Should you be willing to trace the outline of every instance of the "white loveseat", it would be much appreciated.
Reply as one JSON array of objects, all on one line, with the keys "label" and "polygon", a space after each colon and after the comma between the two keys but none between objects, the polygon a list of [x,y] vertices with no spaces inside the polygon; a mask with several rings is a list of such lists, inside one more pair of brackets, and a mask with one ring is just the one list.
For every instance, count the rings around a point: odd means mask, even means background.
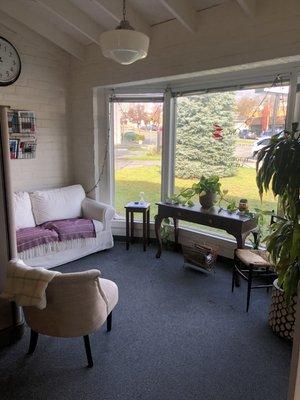
[{"label": "white loveseat", "polygon": [[51,268],[80,258],[95,252],[113,247],[114,242],[111,231],[111,221],[115,214],[115,210],[110,206],[91,199],[87,198],[83,188],[80,184],[56,189],[30,192],[18,192],[14,193],[15,222],[17,234],[21,232],[28,232],[33,231],[37,228],[43,228],[43,224],[53,221],[81,218],[92,220],[94,227],[94,237],[55,241],[37,245],[18,252],[18,257],[25,261],[26,264],[33,267],[38,267]]}]

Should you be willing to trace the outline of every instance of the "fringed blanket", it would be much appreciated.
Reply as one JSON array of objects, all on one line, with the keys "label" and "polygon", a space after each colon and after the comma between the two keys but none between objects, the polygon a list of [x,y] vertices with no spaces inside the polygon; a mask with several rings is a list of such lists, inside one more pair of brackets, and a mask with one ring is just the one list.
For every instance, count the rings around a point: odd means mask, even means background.
[{"label": "fringed blanket", "polygon": [[85,239],[96,238],[96,232],[94,224],[92,220],[77,218],[70,219],[60,220],[47,222],[39,226],[31,228],[24,228],[20,229],[16,232],[17,242],[17,249],[18,253],[23,253],[31,249],[43,247],[44,248],[52,248],[53,246],[62,242],[71,242],[81,239]]},{"label": "fringed blanket", "polygon": [[47,222],[42,225],[44,228],[54,230],[58,235],[60,241],[64,241],[68,240],[79,239],[94,238],[96,237],[96,233],[93,221],[88,219],[71,218],[73,219],[67,219]]},{"label": "fringed blanket", "polygon": [[54,242],[59,241],[59,237],[56,231],[43,228],[38,226],[31,228],[24,228],[20,229],[16,232],[17,244],[17,249],[18,253],[22,252],[34,247],[42,245],[47,245]]}]

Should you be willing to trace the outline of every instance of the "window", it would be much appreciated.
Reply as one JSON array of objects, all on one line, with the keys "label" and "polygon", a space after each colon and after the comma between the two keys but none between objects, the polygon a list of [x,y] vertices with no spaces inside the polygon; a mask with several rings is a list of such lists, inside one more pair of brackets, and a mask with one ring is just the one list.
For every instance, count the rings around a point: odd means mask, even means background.
[{"label": "window", "polygon": [[[228,190],[226,197],[219,205],[225,209],[230,201],[238,204],[240,199],[247,199],[251,210],[259,209],[277,211],[277,201],[270,192],[265,196],[261,205],[256,182],[256,166],[257,152],[269,143],[272,136],[281,132],[285,126],[289,89],[288,83],[277,82],[266,86],[259,85],[241,89],[223,90],[223,89],[183,95],[179,93],[172,97],[171,92],[167,94],[165,99],[169,122],[164,133],[162,128],[163,116],[163,95],[149,97],[138,94],[111,99],[113,115],[114,157],[114,203],[118,217],[124,218],[124,205],[128,202],[143,199],[152,203],[151,214],[152,220],[156,212],[155,202],[161,201],[161,189],[165,198],[173,186],[175,192],[190,186],[202,176],[216,175],[220,177],[223,190]],[[180,226],[212,232],[210,228],[181,221]],[[223,231],[215,230],[216,235],[228,235]],[[265,232],[269,222],[266,217]],[[195,197],[194,202],[198,203],[199,199]],[[164,176],[162,178],[162,165]]]},{"label": "window", "polygon": [[[114,150],[115,188],[115,206],[118,216],[124,218],[124,205],[131,201],[138,201],[143,199],[152,203],[151,212],[151,217],[153,218],[155,211],[154,203],[161,200],[161,160],[162,138],[162,121],[163,103],[155,101],[144,101],[132,102],[119,100],[113,103]],[[137,219],[140,215],[141,214],[137,214]]]},{"label": "window", "polygon": [[[237,205],[241,198],[247,198],[251,210],[257,208],[265,210],[276,210],[277,202],[270,193],[264,197],[263,205],[261,204],[256,183],[256,156],[258,151],[269,143],[271,137],[284,129],[289,86],[280,85],[272,88],[260,87],[242,90],[226,91],[178,97],[177,102],[177,125],[175,167],[175,187],[177,191],[189,186],[203,175],[217,175],[221,177],[222,189],[228,190],[227,200],[222,201],[220,206],[226,208],[228,202],[235,201]],[[183,222],[180,225],[203,230],[212,229]],[[224,234],[223,230],[217,233]]]}]

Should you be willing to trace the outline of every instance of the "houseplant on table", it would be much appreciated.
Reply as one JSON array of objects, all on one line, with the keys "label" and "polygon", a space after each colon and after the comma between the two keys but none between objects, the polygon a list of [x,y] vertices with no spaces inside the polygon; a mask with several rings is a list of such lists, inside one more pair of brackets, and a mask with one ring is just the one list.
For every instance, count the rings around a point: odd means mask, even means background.
[{"label": "houseplant on table", "polygon": [[260,150],[257,161],[257,185],[262,198],[263,193],[272,190],[275,197],[279,198],[282,211],[282,216],[271,227],[271,232],[265,239],[267,249],[278,273],[278,279],[274,283],[271,309],[269,317],[269,323],[273,330],[283,336],[292,339],[295,316],[295,304],[297,300],[297,293],[300,277],[300,162],[300,142],[299,133],[294,123],[292,132],[285,132],[273,136],[269,145]]},{"label": "houseplant on table", "polygon": [[199,201],[203,208],[208,209],[213,206],[217,199],[217,195],[221,193],[221,184],[218,176],[212,176],[207,178],[203,176],[201,176],[200,180],[192,185],[191,188],[187,188],[180,191],[179,194],[173,195],[170,200],[176,203],[191,206],[194,204],[192,199],[197,193],[199,196]]}]

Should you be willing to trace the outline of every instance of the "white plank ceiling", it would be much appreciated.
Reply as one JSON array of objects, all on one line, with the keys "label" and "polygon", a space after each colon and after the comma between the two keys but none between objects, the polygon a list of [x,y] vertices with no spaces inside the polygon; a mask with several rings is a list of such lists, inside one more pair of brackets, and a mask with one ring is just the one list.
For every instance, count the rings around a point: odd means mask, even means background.
[{"label": "white plank ceiling", "polygon": [[[109,29],[114,29],[122,17],[122,0],[0,0],[0,11],[19,21],[79,59],[83,59],[84,48],[91,43],[98,43],[100,33]],[[255,0],[127,0],[127,16],[130,23],[134,28],[151,36],[151,31],[155,25],[165,23],[171,20],[176,20],[192,33],[197,31],[196,16],[206,9],[219,6],[223,3],[232,1],[237,3],[243,13],[250,17],[255,15]]]}]

